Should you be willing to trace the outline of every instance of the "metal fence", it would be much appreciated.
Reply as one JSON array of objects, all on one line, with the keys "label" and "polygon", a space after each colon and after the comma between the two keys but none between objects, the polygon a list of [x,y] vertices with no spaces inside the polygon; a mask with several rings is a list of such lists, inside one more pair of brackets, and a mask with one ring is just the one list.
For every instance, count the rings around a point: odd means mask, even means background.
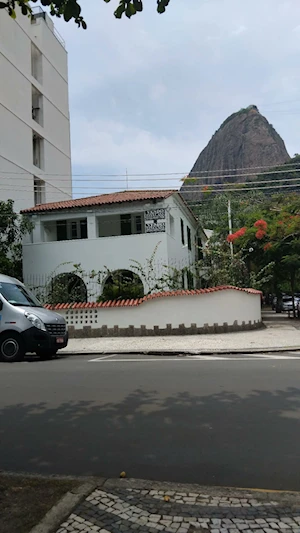
[{"label": "metal fence", "polygon": [[126,270],[114,271],[92,271],[86,272],[81,269],[71,268],[65,271],[58,270],[50,275],[42,274],[34,274],[30,273],[24,276],[24,282],[28,287],[42,303],[70,303],[78,301],[85,301],[94,302],[99,301],[103,293],[103,289],[110,276],[115,276],[116,272],[130,272],[135,275],[132,279],[132,284],[136,284],[138,278],[142,283],[145,293],[156,292],[162,290],[186,288],[194,288],[197,284],[197,277],[194,265],[190,265],[185,261],[171,260],[167,266],[163,261],[158,261],[150,265],[146,265],[142,267],[138,264],[134,264]]}]

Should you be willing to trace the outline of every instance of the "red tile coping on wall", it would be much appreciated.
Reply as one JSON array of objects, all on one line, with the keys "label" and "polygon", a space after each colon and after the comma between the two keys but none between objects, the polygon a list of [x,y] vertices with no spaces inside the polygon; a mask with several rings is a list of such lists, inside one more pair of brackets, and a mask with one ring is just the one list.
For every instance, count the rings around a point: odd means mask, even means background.
[{"label": "red tile coping on wall", "polygon": [[183,296],[190,296],[211,293],[226,290],[235,290],[245,292],[249,294],[262,295],[261,291],[249,288],[241,288],[227,285],[229,286],[220,286],[206,289],[184,290],[169,291],[150,294],[138,299],[114,300],[96,303],[68,303],[52,305],[46,303],[45,308],[53,310],[76,309],[102,308],[129,307],[139,306],[146,301],[164,297]]},{"label": "red tile coping on wall", "polygon": [[179,191],[175,190],[131,190],[105,194],[89,197],[50,203],[40,204],[32,208],[29,208],[21,211],[21,213],[33,213],[53,211],[65,209],[76,208],[116,204],[127,202],[153,200],[166,199]]}]

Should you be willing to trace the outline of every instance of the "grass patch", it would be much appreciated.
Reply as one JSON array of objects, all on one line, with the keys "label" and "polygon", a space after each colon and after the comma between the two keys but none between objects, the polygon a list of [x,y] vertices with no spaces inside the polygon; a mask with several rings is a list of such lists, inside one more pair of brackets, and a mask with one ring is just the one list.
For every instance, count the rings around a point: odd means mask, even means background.
[{"label": "grass patch", "polygon": [[52,478],[44,478],[17,476],[11,476],[0,473],[0,533],[28,533],[45,515],[59,500],[64,494],[78,486],[81,482],[74,480],[63,480]]}]

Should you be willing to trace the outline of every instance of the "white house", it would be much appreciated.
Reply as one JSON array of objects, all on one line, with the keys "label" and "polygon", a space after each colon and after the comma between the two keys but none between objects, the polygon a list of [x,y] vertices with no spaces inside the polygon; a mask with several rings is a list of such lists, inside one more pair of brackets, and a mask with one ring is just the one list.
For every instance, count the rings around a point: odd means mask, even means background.
[{"label": "white house", "polygon": [[[23,270],[25,283],[36,288],[47,285],[56,276],[62,273],[71,272],[74,264],[80,264],[85,273],[107,269],[112,272],[121,271],[132,271],[133,262],[137,261],[144,267],[155,251],[153,263],[154,271],[150,274],[153,278],[161,276],[168,268],[172,271],[172,267],[179,269],[192,265],[198,257],[199,250],[206,239],[205,233],[199,227],[194,215],[178,191],[171,190],[129,191],[40,205],[23,211],[33,222],[34,228],[31,234],[26,237],[23,247]],[[86,275],[84,280],[87,287],[88,300],[95,299],[95,280]],[[193,288],[194,279],[185,271],[182,281],[182,288]],[[147,280],[142,279],[144,290],[148,291],[150,286]],[[100,294],[104,287],[99,287]]]},{"label": "white house", "polygon": [[51,18],[40,8],[34,8],[34,15],[30,18],[22,15],[17,8],[17,17],[14,21],[4,9],[0,10],[0,176],[1,200],[14,199],[16,211],[42,203],[67,199],[72,197],[68,87],[67,53],[64,42],[55,29]]}]

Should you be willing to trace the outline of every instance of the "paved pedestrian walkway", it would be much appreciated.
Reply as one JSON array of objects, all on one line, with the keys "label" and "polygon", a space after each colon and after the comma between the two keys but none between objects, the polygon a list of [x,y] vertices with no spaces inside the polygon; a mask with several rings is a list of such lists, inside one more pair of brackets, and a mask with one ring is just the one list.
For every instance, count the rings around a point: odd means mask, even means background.
[{"label": "paved pedestrian walkway", "polygon": [[171,533],[190,533],[194,532],[213,533],[300,533],[300,497],[298,496],[227,489],[210,489],[193,486],[179,486],[175,484],[155,484],[155,488],[151,488],[151,482],[132,481],[128,484],[123,480],[119,483],[112,480],[92,492],[58,529],[56,533],[155,533],[159,531]]},{"label": "paved pedestrian walkway", "polygon": [[263,351],[271,351],[275,349],[286,350],[300,348],[300,325],[299,321],[290,320],[286,318],[279,321],[274,320],[266,321],[266,327],[258,330],[232,333],[182,336],[143,337],[97,338],[70,339],[68,347],[64,351],[67,353],[77,353],[81,354],[90,353],[105,353],[160,352],[204,352],[224,352]]}]

